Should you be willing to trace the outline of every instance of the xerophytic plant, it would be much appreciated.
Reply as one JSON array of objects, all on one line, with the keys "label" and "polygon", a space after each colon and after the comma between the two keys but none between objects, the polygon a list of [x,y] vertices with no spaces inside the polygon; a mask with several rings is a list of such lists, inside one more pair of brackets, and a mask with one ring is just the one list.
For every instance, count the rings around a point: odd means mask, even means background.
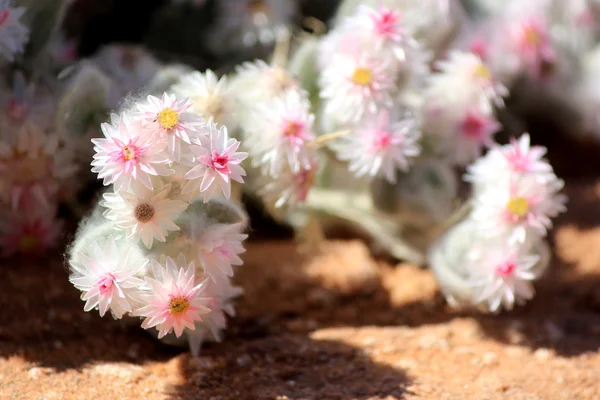
[{"label": "xerophytic plant", "polygon": [[431,249],[431,266],[438,276],[443,290],[450,302],[459,305],[476,305],[494,312],[504,308],[509,309],[532,298],[535,293],[531,282],[541,276],[549,262],[549,249],[544,239],[552,224],[551,219],[565,210],[565,195],[558,194],[564,183],[554,175],[552,168],[543,158],[546,149],[530,145],[529,135],[525,134],[518,140],[512,140],[510,144],[503,146],[496,146],[469,167],[465,179],[473,183],[473,193],[470,212],[455,226],[449,229]]},{"label": "xerophytic plant", "polygon": [[248,154],[236,151],[241,143],[228,136],[227,129],[190,111],[192,101],[164,93],[162,98],[151,96],[135,102],[131,108],[111,117],[111,122],[102,124],[103,138],[92,139],[96,153],[92,162],[93,170],[106,185],[112,185],[100,201],[94,214],[82,223],[69,253],[69,260],[72,270],[71,281],[82,293],[86,312],[97,308],[102,316],[109,312],[116,320],[126,316],[144,318],[141,326],[146,329],[157,329],[159,339],[172,332],[178,339],[185,333],[196,355],[208,332],[218,341],[225,322],[223,313],[233,313],[229,301],[240,292],[230,281],[234,273],[232,266],[241,264],[238,254],[244,251],[246,216],[231,198],[231,187],[234,182],[243,183],[244,170],[239,164]]},{"label": "xerophytic plant", "polygon": [[[432,253],[439,259],[437,235],[456,219],[458,191],[458,171],[470,164],[468,180],[473,182],[473,197],[467,202],[472,208],[468,218],[470,230],[454,228],[444,235],[470,237],[465,242],[498,249],[475,257],[476,249],[458,263],[464,269],[445,268],[455,275],[439,274],[441,286],[448,288],[445,280],[459,277],[467,281],[462,303],[450,288],[445,292],[454,304],[486,304],[489,310],[508,308],[534,295],[529,282],[539,277],[548,251],[542,239],[551,224],[549,220],[564,209],[564,199],[559,193],[562,184],[543,157],[544,149],[529,146],[528,135],[504,148],[495,139],[502,131],[505,102],[517,74],[529,76],[540,55],[552,57],[543,24],[532,23],[540,39],[527,48],[528,33],[510,35],[512,54],[520,60],[509,75],[504,65],[495,63],[495,56],[504,46],[494,46],[480,30],[460,31],[471,27],[465,11],[458,2],[431,0],[417,4],[399,1],[344,1],[327,34],[303,36],[288,58],[288,37],[281,36],[270,63],[260,60],[238,66],[232,74],[217,79],[212,71],[189,73],[171,88],[193,99],[195,109],[207,118],[228,119],[248,156],[245,166],[249,176],[243,191],[260,200],[271,215],[301,231],[313,221],[337,219],[366,231],[375,239],[375,243],[397,258],[423,264]],[[514,164],[546,172],[530,176],[497,172]],[[475,265],[497,265],[497,275],[486,275]],[[423,17],[423,6],[428,8],[429,19]],[[511,161],[504,165],[498,158]]]},{"label": "xerophytic plant", "polygon": [[[235,63],[233,54],[263,53],[270,43],[276,43],[272,59],[242,62],[227,74],[195,70],[183,65],[163,65],[139,46],[111,45],[61,73],[60,85],[54,74],[72,49],[56,29],[34,29],[26,24],[44,17],[50,10],[57,21],[67,2],[0,1],[0,55],[12,75],[0,98],[0,200],[0,248],[2,257],[54,247],[59,237],[58,203],[77,208],[75,195],[88,178],[79,164],[88,164],[106,188],[90,216],[83,220],[68,253],[72,284],[81,292],[85,311],[98,310],[101,316],[140,321],[141,326],[172,344],[186,339],[196,355],[205,338],[219,339],[241,289],[232,283],[236,267],[242,264],[247,217],[239,203],[242,195],[260,203],[268,214],[302,234],[319,225],[324,231],[331,222],[348,224],[371,235],[374,245],[398,259],[431,266],[451,304],[475,306],[494,312],[522,303],[534,295],[533,283],[548,266],[549,250],[545,238],[554,218],[566,208],[561,182],[546,159],[544,148],[531,144],[518,116],[541,103],[593,139],[600,130],[596,113],[600,97],[597,84],[600,7],[592,0],[479,1],[437,0],[345,0],[327,28],[313,22],[313,34],[289,32],[299,12],[295,1],[219,1],[219,22],[205,30],[215,57]],[[466,167],[464,178],[472,190],[468,198],[460,197],[458,180]],[[204,7],[204,1],[177,1],[188,9]],[[55,61],[47,70],[31,70],[47,57]],[[39,76],[53,82],[56,92],[38,84]]]}]

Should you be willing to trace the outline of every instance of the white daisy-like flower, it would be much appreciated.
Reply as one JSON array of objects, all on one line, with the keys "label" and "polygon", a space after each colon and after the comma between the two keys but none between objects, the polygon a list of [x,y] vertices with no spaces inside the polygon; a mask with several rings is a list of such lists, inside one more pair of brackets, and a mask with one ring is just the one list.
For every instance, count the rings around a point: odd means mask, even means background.
[{"label": "white daisy-like flower", "polygon": [[205,282],[201,282],[196,275],[196,267],[194,262],[188,263],[182,255],[176,261],[166,256],[166,262],[162,264],[155,260],[151,260],[152,277],[145,277],[147,289],[142,295],[143,306],[134,311],[134,315],[145,317],[141,328],[148,329],[154,327],[159,331],[158,338],[160,339],[173,330],[177,338],[183,334],[184,329],[195,330],[195,323],[201,321],[204,315],[210,312],[210,304],[213,298],[205,296],[204,292],[206,287]]},{"label": "white daisy-like flower", "polygon": [[0,131],[0,204],[11,205],[14,209],[46,207],[70,193],[71,179],[77,171],[77,166],[73,164],[71,149],[54,134],[47,134],[37,125],[28,121],[15,131]]},{"label": "white daisy-like flower", "polygon": [[476,303],[485,303],[491,312],[497,312],[502,307],[507,310],[511,310],[515,304],[521,304],[533,297],[535,292],[532,283],[538,276],[535,268],[540,260],[539,256],[529,252],[529,247],[507,245],[506,241],[497,240],[478,243],[471,251],[467,259],[468,278],[467,283],[473,290],[473,298]]},{"label": "white daisy-like flower", "polygon": [[336,29],[344,30],[348,32],[358,32],[362,40],[370,46],[372,51],[383,52],[388,52],[394,55],[398,60],[402,62],[406,60],[405,46],[415,46],[414,40],[402,20],[403,16],[400,10],[383,6],[377,8],[373,8],[367,5],[362,4],[357,7],[355,14],[345,20],[342,26]]},{"label": "white daisy-like flower", "polygon": [[530,141],[530,136],[524,133],[518,140],[512,138],[509,144],[502,146],[495,146],[484,156],[468,167],[465,180],[473,183],[477,190],[485,188],[489,186],[494,186],[498,180],[507,179],[512,176],[529,176],[540,182],[552,181],[556,179],[552,167],[544,157],[546,153],[546,148],[539,146],[531,146]]},{"label": "white daisy-like flower", "polygon": [[131,312],[140,302],[140,287],[144,285],[144,281],[140,277],[148,262],[136,248],[126,245],[118,245],[116,241],[111,239],[107,239],[101,242],[93,240],[86,248],[86,252],[79,253],[70,262],[72,273],[69,280],[76,288],[82,291],[81,299],[85,301],[84,311],[89,311],[97,307],[101,316],[105,314],[110,309],[114,318],[119,319],[126,313]]},{"label": "white daisy-like flower", "polygon": [[389,111],[382,111],[377,115],[371,116],[354,132],[340,138],[338,142],[332,145],[339,160],[349,161],[349,170],[359,177],[367,175],[370,179],[377,176],[383,176],[391,183],[395,183],[397,170],[408,171],[410,159],[417,157],[420,153],[420,148],[418,144],[421,135],[416,121],[409,113],[399,120],[391,118]]},{"label": "white daisy-like flower", "polygon": [[13,62],[15,59],[15,55],[23,53],[26,44],[29,39],[29,29],[19,20],[27,10],[23,7],[12,7],[12,0],[0,0],[0,54],[6,61]]},{"label": "white daisy-like flower", "polygon": [[181,141],[187,144],[191,144],[191,137],[195,137],[203,133],[199,131],[204,125],[204,120],[199,115],[186,111],[193,106],[191,100],[188,98],[181,100],[177,100],[176,96],[164,93],[162,99],[152,96],[147,96],[147,103],[137,103],[136,105],[141,113],[140,118],[146,122],[146,126],[168,143],[168,151],[175,161],[180,161],[181,157]]},{"label": "white daisy-like flower", "polygon": [[225,280],[217,282],[212,280],[207,281],[205,295],[211,298],[210,307],[210,312],[202,316],[202,322],[198,323],[198,329],[192,334],[200,333],[204,336],[205,332],[200,332],[201,330],[208,331],[212,334],[213,338],[217,341],[221,341],[221,332],[227,327],[227,321],[226,314],[231,317],[235,316],[235,310],[231,301],[243,293],[243,289],[237,286],[233,286],[229,280]]},{"label": "white daisy-like flower", "polygon": [[484,147],[492,147],[494,144],[493,135],[501,129],[501,125],[493,115],[484,111],[478,110],[467,110],[455,126],[454,132],[456,132],[449,141],[450,148],[447,154],[453,155],[453,163],[461,166],[466,165],[481,156]]},{"label": "white daisy-like flower", "polygon": [[185,98],[190,98],[192,104],[191,111],[200,115],[208,122],[214,122],[220,125],[227,126],[229,130],[235,130],[236,125],[235,110],[233,98],[226,75],[220,78],[211,70],[207,70],[203,73],[196,71],[181,77],[178,83],[172,86],[172,90],[178,97]]},{"label": "white daisy-like flower", "polygon": [[351,16],[345,19],[321,40],[317,58],[319,69],[325,71],[329,69],[332,64],[341,58],[346,58],[358,60],[373,60],[375,64],[384,66],[394,83],[394,88],[400,97],[394,100],[404,103],[414,101],[416,97],[420,97],[425,80],[430,73],[429,63],[432,55],[412,37],[411,30],[404,25],[404,17],[395,5],[387,7],[381,3],[377,9],[361,4]]},{"label": "white daisy-like flower", "polygon": [[129,189],[133,182],[138,182],[151,190],[153,187],[150,176],[163,175],[168,175],[170,172],[166,164],[169,160],[165,150],[166,142],[160,141],[147,129],[143,127],[141,121],[131,118],[124,113],[119,117],[113,114],[113,124],[103,123],[101,128],[105,138],[91,140],[94,145],[95,154],[92,163],[92,172],[98,173],[98,178],[103,180],[104,185],[114,184],[115,190],[119,191]]},{"label": "white daisy-like flower", "polygon": [[196,237],[197,245],[197,257],[206,275],[216,282],[222,280],[226,277],[232,277],[234,272],[232,268],[233,265],[242,265],[244,261],[238,256],[246,251],[241,243],[249,236],[240,232],[246,227],[242,222],[236,224],[216,224],[210,226],[198,233],[192,232],[192,236]]},{"label": "white daisy-like flower", "polygon": [[315,157],[311,162],[311,168],[302,168],[297,172],[293,172],[289,166],[285,166],[277,178],[267,177],[263,177],[264,183],[258,193],[265,198],[265,200],[274,204],[276,208],[280,208],[286,205],[293,207],[300,203],[305,202],[311,189],[315,184],[316,176],[318,168],[318,163]]},{"label": "white daisy-like flower", "polygon": [[533,237],[544,236],[552,225],[551,218],[555,217],[560,213],[565,211],[566,197],[558,193],[564,185],[563,181],[556,178],[545,181],[541,181],[533,176],[508,175],[505,179],[499,179],[493,182],[486,190],[482,191],[475,196],[472,214],[473,219],[479,222],[482,232],[489,236],[507,236],[510,243],[524,243],[532,234]]},{"label": "white daisy-like flower", "polygon": [[230,89],[236,100],[237,104],[237,113],[240,121],[247,121],[251,119],[251,115],[256,106],[277,96],[288,90],[300,89],[300,83],[284,69],[276,65],[270,65],[261,60],[256,60],[252,62],[246,62],[236,67],[236,75],[230,80]]},{"label": "white daisy-like flower", "polygon": [[104,194],[101,205],[108,209],[103,213],[106,218],[114,223],[116,228],[126,231],[127,238],[135,242],[141,239],[147,248],[151,248],[154,240],[164,242],[169,233],[180,229],[173,221],[189,206],[185,201],[169,199],[167,196],[171,187],[167,185],[161,189],[154,191],[143,188],[133,193],[124,191]]},{"label": "white daisy-like flower", "polygon": [[367,113],[377,113],[383,109],[394,107],[394,97],[398,91],[396,80],[398,71],[395,65],[384,59],[363,54],[349,56],[343,55],[337,55],[332,59],[331,63],[324,68],[319,79],[321,91],[320,96],[324,102],[326,115],[342,123],[351,122],[357,122]]},{"label": "white daisy-like flower", "polygon": [[[570,41],[577,40],[575,32],[568,32],[569,39],[565,40],[565,32],[558,20],[567,16],[566,10],[558,5],[552,0],[534,0],[526,2],[514,1],[502,5],[502,10],[491,19],[491,31],[489,37],[491,45],[486,60],[497,76],[509,85],[522,76],[532,78],[537,81],[546,80],[567,62],[574,49],[567,49]],[[552,20],[552,12],[560,13],[560,18]],[[581,28],[586,24],[584,19],[575,23]],[[564,50],[570,50],[566,53],[560,53]],[[560,2],[566,4],[571,2]]]},{"label": "white daisy-like flower", "polygon": [[310,102],[305,91],[289,90],[282,95],[258,107],[254,116],[254,120],[245,137],[245,142],[248,146],[253,157],[252,161],[255,166],[261,166],[264,171],[275,177],[280,173],[284,163],[289,164],[292,170],[297,172],[302,168],[309,168],[315,151],[306,145],[316,139],[313,130],[314,116],[310,111]]},{"label": "white daisy-like flower", "polygon": [[[508,90],[500,83],[496,81],[491,71],[477,54],[454,50],[448,53],[447,59],[437,62],[439,72],[431,75],[427,88],[424,94],[433,104],[437,104],[436,98],[440,98],[442,102],[439,107],[455,104],[459,107],[463,107],[466,103],[473,107],[490,108],[494,105],[500,106],[504,104],[502,98],[508,95]],[[453,100],[448,100],[449,95]]]},{"label": "white daisy-like flower", "polygon": [[185,175],[185,179],[190,180],[183,192],[184,194],[196,190],[199,184],[205,203],[222,192],[225,198],[229,199],[231,192],[231,181],[244,182],[243,178],[246,174],[240,163],[249,156],[245,152],[237,152],[240,145],[239,141],[228,137],[227,127],[222,126],[218,130],[215,123],[209,123],[208,128],[208,135],[197,138],[191,148],[195,156],[194,167]]},{"label": "white daisy-like flower", "polygon": [[446,158],[454,165],[465,166],[481,156],[484,147],[492,147],[495,143],[492,136],[502,128],[493,114],[493,110],[488,107],[479,107],[466,104],[462,108],[453,103],[446,107],[433,109],[425,107],[423,120],[426,121],[423,130],[430,134],[435,135],[438,146]]}]

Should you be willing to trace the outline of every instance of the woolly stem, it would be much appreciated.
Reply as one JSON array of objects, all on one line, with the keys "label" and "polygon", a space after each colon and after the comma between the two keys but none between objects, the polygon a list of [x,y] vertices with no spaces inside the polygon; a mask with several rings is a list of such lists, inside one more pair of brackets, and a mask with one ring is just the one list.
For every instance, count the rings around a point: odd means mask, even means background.
[{"label": "woolly stem", "polygon": [[377,215],[374,211],[368,193],[358,193],[350,195],[342,191],[319,188],[313,188],[303,206],[306,210],[342,219],[362,229],[374,238],[376,242],[394,257],[403,260],[419,265],[425,264],[425,256],[422,252],[404,241],[400,236],[401,226],[382,215]]},{"label": "woolly stem", "polygon": [[286,30],[281,30],[276,39],[275,49],[274,49],[272,61],[272,65],[282,69],[286,69],[288,59],[290,43],[290,33]]}]

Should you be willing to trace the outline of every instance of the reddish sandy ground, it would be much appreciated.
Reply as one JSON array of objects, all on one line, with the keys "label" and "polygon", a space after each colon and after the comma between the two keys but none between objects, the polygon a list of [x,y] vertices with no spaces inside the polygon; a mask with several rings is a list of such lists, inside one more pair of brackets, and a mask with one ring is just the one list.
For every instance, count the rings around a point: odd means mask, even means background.
[{"label": "reddish sandy ground", "polygon": [[573,184],[568,188],[570,212],[561,219],[551,236],[556,252],[554,266],[538,287],[538,296],[523,308],[495,317],[451,310],[444,303],[431,272],[408,265],[394,265],[372,259],[360,241],[326,243],[321,254],[308,257],[289,242],[250,243],[245,266],[240,269],[240,282],[246,289],[246,296],[238,302],[239,317],[233,321],[223,344],[207,344],[198,360],[192,359],[188,353],[159,344],[140,328],[82,312],[83,304],[67,280],[67,271],[58,256],[35,262],[13,261],[1,265],[0,300],[0,399],[215,399],[478,399],[600,399],[600,189],[593,184]]}]

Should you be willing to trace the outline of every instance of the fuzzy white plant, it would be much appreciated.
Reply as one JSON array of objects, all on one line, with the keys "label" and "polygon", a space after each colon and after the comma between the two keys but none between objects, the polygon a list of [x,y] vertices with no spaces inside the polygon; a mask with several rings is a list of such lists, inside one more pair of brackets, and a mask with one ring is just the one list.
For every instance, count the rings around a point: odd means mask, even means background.
[{"label": "fuzzy white plant", "polygon": [[104,196],[93,216],[83,222],[70,251],[71,281],[82,293],[86,311],[98,308],[101,315],[109,312],[117,320],[127,315],[145,318],[141,326],[146,329],[156,328],[160,339],[173,332],[176,337],[188,337],[193,354],[198,354],[205,332],[212,332],[216,341],[225,327],[223,313],[232,314],[230,299],[241,292],[231,284],[232,266],[242,264],[239,256],[244,250],[246,215],[230,199],[232,181],[243,183],[244,170],[239,164],[248,155],[236,151],[240,143],[229,137],[225,126],[218,127],[211,121],[207,123],[199,114],[189,111],[192,101],[164,93],[162,98],[151,96],[135,102],[131,108],[112,116],[112,122],[101,125],[104,138],[93,139],[96,153],[92,165],[99,178],[112,187]]},{"label": "fuzzy white plant", "polygon": [[502,308],[509,310],[534,296],[532,282],[541,276],[549,262],[549,250],[544,238],[552,224],[551,219],[565,210],[566,197],[559,192],[564,182],[557,178],[551,167],[543,157],[546,149],[536,146],[530,146],[529,134],[525,134],[505,146],[495,146],[483,157],[469,167],[466,179],[474,184],[470,213],[459,223],[447,231],[430,251],[430,261],[444,292],[450,303],[458,305],[476,305],[495,313]]},{"label": "fuzzy white plant", "polygon": [[470,52],[450,51],[445,59],[437,63],[439,71],[430,76],[424,95],[424,130],[435,137],[435,146],[442,155],[448,158],[452,164],[463,166],[473,161],[482,154],[483,149],[494,144],[493,135],[502,128],[495,116],[495,107],[503,107],[503,98],[508,94],[508,90],[496,81],[489,68],[478,55]]}]

